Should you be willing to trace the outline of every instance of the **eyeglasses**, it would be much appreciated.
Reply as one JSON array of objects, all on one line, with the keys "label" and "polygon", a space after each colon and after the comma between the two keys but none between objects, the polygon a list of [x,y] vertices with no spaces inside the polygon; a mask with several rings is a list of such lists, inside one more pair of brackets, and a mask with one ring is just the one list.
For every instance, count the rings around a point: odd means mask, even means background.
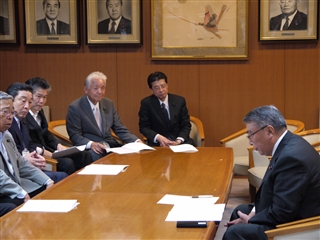
[{"label": "eyeglasses", "polygon": [[248,139],[251,139],[254,135],[268,126],[269,125],[266,125],[262,127],[258,130],[248,135],[247,136]]},{"label": "eyeglasses", "polygon": [[7,109],[2,109],[0,110],[3,114],[4,115],[8,117],[14,115],[14,111],[6,108]]}]

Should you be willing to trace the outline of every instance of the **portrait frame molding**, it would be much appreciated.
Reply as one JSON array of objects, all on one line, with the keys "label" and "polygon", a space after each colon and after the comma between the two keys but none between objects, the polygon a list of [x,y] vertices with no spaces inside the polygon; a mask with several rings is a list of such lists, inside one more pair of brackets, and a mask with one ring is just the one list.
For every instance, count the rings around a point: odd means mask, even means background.
[{"label": "portrait frame molding", "polygon": [[[89,45],[142,45],[142,0],[130,0],[131,5],[124,5],[128,9],[129,8],[131,12],[131,18],[126,15],[122,15],[131,21],[131,34],[122,34],[98,33],[98,23],[101,21],[106,19],[99,19],[98,8],[101,4],[107,2],[104,0],[85,0],[86,6],[86,43]],[[128,1],[123,1],[124,4],[127,4]],[[107,13],[107,19],[110,16]],[[105,10],[106,14],[107,12],[106,8]]]},{"label": "portrait frame molding", "polygon": [[[307,12],[308,20],[307,25],[308,25],[306,30],[288,30],[284,31],[280,30],[271,30],[270,21],[271,18],[277,16],[277,14],[271,15],[270,10],[271,12],[272,6],[276,0],[259,0],[259,31],[258,29],[259,35],[259,42],[289,41],[317,41],[319,38],[319,25],[318,27],[319,19],[319,5],[318,1],[314,0],[306,0],[304,4],[308,3],[307,4]],[[281,14],[280,5],[279,7],[279,15]]]},{"label": "portrait frame molding", "polygon": [[[235,5],[235,14],[234,18],[235,26],[235,41],[234,46],[195,46],[197,45],[189,46],[174,46],[164,47],[163,43],[165,34],[169,35],[164,31],[173,32],[167,23],[167,30],[163,24],[164,20],[163,6],[164,2],[171,2],[168,0],[153,0],[151,4],[151,59],[154,60],[248,60],[248,0],[236,0],[228,1]],[[226,36],[222,29],[218,28],[218,31],[212,34],[213,39],[217,36],[222,35]],[[184,37],[177,34],[176,38],[182,38]],[[194,22],[193,20],[192,25],[201,25]],[[175,16],[180,19],[184,20],[181,16]],[[220,10],[221,9],[216,9],[218,15]],[[228,13],[228,8],[224,13]],[[203,24],[201,28],[206,28]],[[220,13],[222,12],[222,7]]]},{"label": "portrait frame molding", "polygon": [[[70,34],[59,34],[55,35],[47,34],[37,34],[37,26],[36,21],[40,19],[36,19],[36,5],[39,9],[39,1],[33,0],[24,0],[25,29],[25,44],[30,45],[70,45],[79,46],[79,4],[77,0],[68,0],[68,2],[61,2],[61,4],[66,4],[69,10],[69,14],[67,18],[66,15],[64,18],[69,20],[69,22],[65,21],[69,24],[69,28]],[[60,15],[63,15],[59,12],[58,20],[62,21],[61,20]]]},{"label": "portrait frame molding", "polygon": [[[7,0],[8,4],[8,25],[9,26],[5,27],[5,22],[3,27],[8,29],[6,30],[9,31],[9,34],[0,34],[0,43],[3,44],[18,44],[20,43],[19,38],[19,26],[18,4],[17,6],[18,2],[17,0]],[[6,16],[1,16],[4,17]]]}]

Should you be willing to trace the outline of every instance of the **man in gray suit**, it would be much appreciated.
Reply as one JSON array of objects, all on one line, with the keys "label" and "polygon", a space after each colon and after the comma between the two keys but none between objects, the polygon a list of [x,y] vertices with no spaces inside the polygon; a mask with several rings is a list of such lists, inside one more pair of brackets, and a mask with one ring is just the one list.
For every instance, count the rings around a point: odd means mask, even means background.
[{"label": "man in gray suit", "polygon": [[95,161],[107,154],[105,150],[106,147],[118,147],[122,145],[112,136],[111,129],[122,141],[127,143],[131,142],[140,141],[137,136],[131,133],[122,123],[112,100],[104,97],[107,77],[102,72],[93,72],[87,76],[84,87],[85,95],[71,103],[68,109],[66,120],[66,126],[70,139],[74,145],[86,145],[86,149],[89,150],[92,155],[93,161]]},{"label": "man in gray suit", "polygon": [[18,184],[32,197],[54,184],[53,180],[52,180],[45,174],[39,169],[30,164],[24,157],[22,157],[18,151],[14,141],[11,135],[8,130],[11,126],[14,114],[13,103],[12,96],[4,92],[0,91],[0,169],[4,171],[12,180]]},{"label": "man in gray suit", "polygon": [[228,228],[223,237],[224,240],[247,239],[252,239],[267,240],[266,230],[273,229],[276,225],[320,215],[320,164],[319,153],[303,138],[288,131],[286,123],[284,118],[275,106],[263,106],[255,109],[248,113],[243,120],[246,125],[249,142],[261,155],[272,156],[271,160],[256,196],[254,204],[244,204],[237,207],[232,214],[230,220],[227,224]]}]

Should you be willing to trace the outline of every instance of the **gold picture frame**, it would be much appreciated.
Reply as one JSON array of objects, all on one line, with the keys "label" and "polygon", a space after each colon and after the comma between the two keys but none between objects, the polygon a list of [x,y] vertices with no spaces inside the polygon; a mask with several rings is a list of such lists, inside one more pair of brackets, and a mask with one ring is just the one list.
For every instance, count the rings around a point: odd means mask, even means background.
[{"label": "gold picture frame", "polygon": [[[79,8],[77,0],[60,0],[58,6],[57,4],[49,5],[43,5],[43,0],[24,0],[25,18],[25,40],[26,44],[42,44],[65,45],[79,45],[79,27],[78,23],[79,15]],[[46,15],[49,14],[50,7],[55,7],[56,9],[54,15],[50,17],[54,19],[55,24],[50,27],[50,21]]]},{"label": "gold picture frame", "polygon": [[18,44],[19,42],[19,35],[18,20],[17,1],[15,0],[4,0],[0,1],[0,43],[7,43]]},{"label": "gold picture frame", "polygon": [[152,34],[151,41],[151,59],[156,60],[248,60],[248,0],[193,1],[179,0],[180,1],[162,0],[153,0],[151,4],[151,30]]},{"label": "gold picture frame", "polygon": [[141,9],[141,0],[122,0],[122,4],[120,7],[122,16],[120,20],[115,20],[116,24],[116,28],[112,34],[111,30],[111,26],[110,19],[111,19],[107,10],[106,0],[86,0],[87,30],[87,45],[104,44],[115,44],[124,45],[128,44],[131,45],[142,44]]},{"label": "gold picture frame", "polygon": [[[294,0],[290,1],[286,0],[259,0],[259,42],[276,41],[290,41],[313,40],[318,40],[318,25],[319,21],[318,2],[317,0],[300,0],[297,2]],[[288,18],[288,23],[286,28],[286,15],[288,15],[293,16]]]}]

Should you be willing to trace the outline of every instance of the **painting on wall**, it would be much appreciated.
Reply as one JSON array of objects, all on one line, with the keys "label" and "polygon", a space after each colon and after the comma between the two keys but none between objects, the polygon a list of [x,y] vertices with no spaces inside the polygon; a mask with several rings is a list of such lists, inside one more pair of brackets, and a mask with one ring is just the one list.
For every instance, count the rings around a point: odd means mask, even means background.
[{"label": "painting on wall", "polygon": [[318,1],[312,0],[260,0],[259,3],[259,41],[263,42],[270,41],[288,41],[295,40],[293,41],[310,40],[318,40],[318,26],[319,20]]},{"label": "painting on wall", "polygon": [[15,0],[1,0],[0,3],[0,43],[9,43],[18,44],[19,42],[19,37],[18,20],[17,1]]},{"label": "painting on wall", "polygon": [[173,1],[169,0],[154,0],[151,5],[152,59],[157,60],[176,60],[174,59],[199,60],[244,60],[248,59],[248,0],[242,0],[191,1],[183,0]]}]

